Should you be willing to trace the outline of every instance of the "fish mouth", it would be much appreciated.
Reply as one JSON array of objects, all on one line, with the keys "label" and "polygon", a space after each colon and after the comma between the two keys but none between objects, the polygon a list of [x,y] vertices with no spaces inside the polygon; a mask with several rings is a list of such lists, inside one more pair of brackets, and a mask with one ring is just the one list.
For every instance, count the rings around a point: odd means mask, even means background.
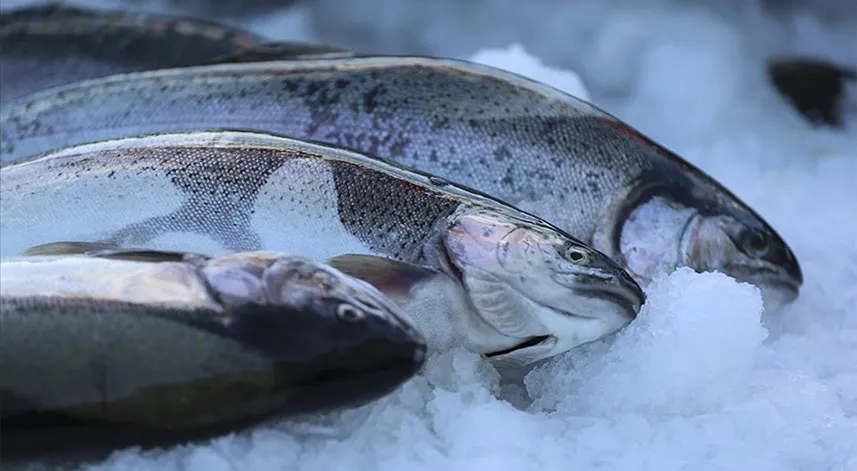
[{"label": "fish mouth", "polygon": [[541,335],[528,338],[519,344],[506,349],[491,353],[487,353],[484,355],[486,358],[490,358],[511,353],[522,349],[532,347],[540,344],[547,341],[553,337],[549,335]]},{"label": "fish mouth", "polygon": [[785,294],[789,302],[793,301],[798,297],[802,283],[797,279],[788,274],[776,269],[761,267],[750,269],[740,266],[731,266],[727,268],[727,273],[739,281],[755,285],[761,289],[768,289],[777,291]]},{"label": "fish mouth", "polygon": [[[610,283],[611,277],[592,275],[576,275],[574,284],[572,288],[575,295],[595,300],[606,301],[620,307],[629,319],[635,319],[646,299],[645,293],[641,290],[635,290],[620,284]],[[594,319],[599,316],[587,316],[566,312],[566,314],[578,317]]]},{"label": "fish mouth", "polygon": [[[620,306],[624,312],[628,313],[625,317],[632,320],[635,318],[640,305],[635,297],[632,296],[634,292],[624,293],[624,290],[618,288],[614,290],[609,289],[605,291],[601,285],[599,288],[575,288],[575,294],[585,297],[608,301]],[[512,353],[519,350],[536,346],[552,340],[558,340],[554,335],[538,335],[529,337],[520,343],[511,347],[499,351],[483,354],[487,358],[491,358]],[[589,316],[558,308],[541,303],[531,298],[527,299],[543,308],[553,311],[558,314],[571,318],[593,320],[600,319],[604,316]],[[583,293],[577,291],[581,289],[586,292]],[[526,296],[518,290],[519,295]],[[593,278],[602,281],[598,276]]]}]

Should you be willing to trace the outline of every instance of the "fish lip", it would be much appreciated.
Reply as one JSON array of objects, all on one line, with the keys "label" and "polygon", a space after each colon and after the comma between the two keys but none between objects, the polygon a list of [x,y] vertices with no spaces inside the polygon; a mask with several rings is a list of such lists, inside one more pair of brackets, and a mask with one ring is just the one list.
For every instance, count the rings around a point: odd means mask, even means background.
[{"label": "fish lip", "polygon": [[[562,273],[566,275],[574,275],[575,284],[571,288],[576,295],[609,301],[621,307],[629,319],[635,319],[646,300],[645,292],[632,280],[636,289],[622,285],[622,278],[608,275]],[[580,318],[595,319],[600,317],[585,316],[568,312],[569,315]]]},{"label": "fish lip", "polygon": [[802,283],[790,277],[780,277],[763,283],[761,281],[760,284],[769,286],[777,288],[785,288],[796,297],[799,295]]},{"label": "fish lip", "polygon": [[[633,300],[626,299],[619,293],[602,293],[599,288],[605,287],[601,283],[598,288],[587,289],[586,287],[580,287],[576,286],[571,288],[574,295],[581,295],[580,290],[587,291],[583,296],[593,298],[606,298],[609,300],[615,300],[617,304],[621,305],[623,308],[629,305],[633,308]],[[545,304],[531,297],[512,285],[507,285],[518,294],[533,303],[545,309],[558,313],[567,317],[592,320],[602,318],[598,316],[587,316],[568,310]],[[588,275],[580,275],[569,272],[563,274],[570,274],[582,277],[589,277],[600,282],[610,279],[610,276]],[[557,282],[558,285],[567,288],[565,285]],[[632,318],[637,317],[634,312]],[[588,291],[593,292],[593,294],[589,294]],[[601,294],[605,296],[598,296]]]},{"label": "fish lip", "polygon": [[[751,270],[745,267],[738,265],[732,265],[725,267],[727,274],[739,281],[751,284],[760,287],[758,288],[768,287],[773,289],[786,291],[790,294],[789,298],[789,302],[794,301],[799,295],[802,284],[802,277],[798,279],[792,276],[790,272],[784,272],[781,270],[763,267],[758,267]],[[763,278],[766,274],[771,276],[768,278]]]},{"label": "fish lip", "polygon": [[[578,295],[591,298],[605,300],[612,302],[620,307],[625,314],[625,317],[632,320],[636,318],[645,300],[636,298],[632,299],[620,289],[612,290],[604,290],[581,288],[574,288]],[[584,316],[576,315],[576,317],[591,318]],[[590,317],[595,319],[599,317]]]}]

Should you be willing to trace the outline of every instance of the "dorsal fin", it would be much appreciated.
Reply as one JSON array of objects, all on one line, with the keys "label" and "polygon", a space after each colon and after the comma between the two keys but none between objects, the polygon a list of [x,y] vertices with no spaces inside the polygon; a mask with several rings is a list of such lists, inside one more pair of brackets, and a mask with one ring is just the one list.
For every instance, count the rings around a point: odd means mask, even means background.
[{"label": "dorsal fin", "polygon": [[413,286],[440,274],[437,271],[424,267],[378,256],[359,254],[343,254],[326,260],[328,264],[334,268],[346,274],[362,280],[372,285],[395,302],[399,302],[409,297]]},{"label": "dorsal fin", "polygon": [[284,41],[261,42],[237,52],[224,54],[202,63],[206,65],[234,63],[263,62],[267,61],[288,60],[354,57],[356,53],[349,50],[321,44]]},{"label": "dorsal fin", "polygon": [[4,26],[24,21],[43,20],[54,20],[78,17],[95,17],[99,15],[91,10],[60,3],[47,3],[41,5],[17,8],[0,13],[0,26]]},{"label": "dorsal fin", "polygon": [[27,256],[46,255],[78,255],[119,260],[154,262],[184,262],[190,260],[208,260],[209,256],[192,252],[137,248],[120,248],[114,244],[95,242],[64,241],[38,245],[25,250],[23,254]]},{"label": "dorsal fin", "polygon": [[47,255],[83,255],[92,252],[119,248],[117,245],[108,243],[73,241],[62,241],[58,242],[54,242],[37,245],[29,248],[24,251],[24,255],[28,256]]}]

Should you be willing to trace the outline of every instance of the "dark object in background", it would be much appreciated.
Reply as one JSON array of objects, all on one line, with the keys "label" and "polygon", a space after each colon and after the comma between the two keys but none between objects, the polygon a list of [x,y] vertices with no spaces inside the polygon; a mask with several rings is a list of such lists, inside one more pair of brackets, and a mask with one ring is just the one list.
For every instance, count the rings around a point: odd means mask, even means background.
[{"label": "dark object in background", "polygon": [[216,57],[199,65],[208,65],[226,63],[237,63],[260,62],[282,60],[295,60],[319,58],[330,58],[353,57],[356,53],[349,50],[327,45],[295,42],[274,41],[259,44],[236,53],[231,53]]},{"label": "dark object in background", "polygon": [[798,57],[772,59],[768,65],[769,76],[778,91],[806,118],[814,124],[842,127],[841,103],[846,81],[857,81],[857,70],[839,66],[817,58]]},{"label": "dark object in background", "polygon": [[[270,13],[302,3],[302,0],[168,0],[164,2],[171,7],[179,9],[192,14],[210,17],[218,17],[244,19]],[[144,5],[150,3],[150,0],[130,0],[129,4]]]},{"label": "dark object in background", "polygon": [[264,37],[205,20],[185,17],[111,11],[103,11],[50,4],[31,8],[24,8],[0,14],[0,102],[6,102],[37,91],[78,81],[122,73],[208,64],[303,59],[317,56],[332,57],[352,56],[353,52],[327,45],[281,41],[267,41]]},{"label": "dark object in background", "polygon": [[[61,255],[34,263],[30,257],[2,260],[4,293],[0,299],[0,453],[4,467],[10,462],[101,458],[117,448],[170,446],[231,433],[273,419],[360,406],[386,396],[411,377],[424,365],[426,344],[421,334],[406,322],[406,314],[377,291],[323,263],[299,256],[266,252],[235,253],[213,258],[197,254],[149,250],[105,250],[79,256]],[[58,245],[63,250],[74,244],[49,244],[47,253]]]},{"label": "dark object in background", "polygon": [[260,36],[205,20],[184,17],[88,9],[52,4],[42,6],[13,10],[0,14],[0,102],[6,102],[35,91],[86,79],[127,72],[195,65],[223,55],[237,53],[267,40]]}]

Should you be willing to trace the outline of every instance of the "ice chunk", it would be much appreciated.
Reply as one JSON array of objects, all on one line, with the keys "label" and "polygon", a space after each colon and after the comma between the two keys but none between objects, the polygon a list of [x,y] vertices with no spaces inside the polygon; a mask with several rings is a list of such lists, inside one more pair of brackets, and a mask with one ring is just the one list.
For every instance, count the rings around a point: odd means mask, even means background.
[{"label": "ice chunk", "polygon": [[[637,319],[615,336],[579,353],[575,351],[532,372],[526,380],[537,409],[558,409],[565,413],[595,413],[608,416],[623,411],[658,411],[665,414],[702,413],[720,410],[728,401],[742,398],[748,393],[758,350],[767,333],[761,323],[762,301],[758,288],[717,273],[699,274],[688,268],[680,268],[667,277],[656,280],[648,289],[648,300]],[[579,397],[574,401],[566,400],[570,391]]]}]

